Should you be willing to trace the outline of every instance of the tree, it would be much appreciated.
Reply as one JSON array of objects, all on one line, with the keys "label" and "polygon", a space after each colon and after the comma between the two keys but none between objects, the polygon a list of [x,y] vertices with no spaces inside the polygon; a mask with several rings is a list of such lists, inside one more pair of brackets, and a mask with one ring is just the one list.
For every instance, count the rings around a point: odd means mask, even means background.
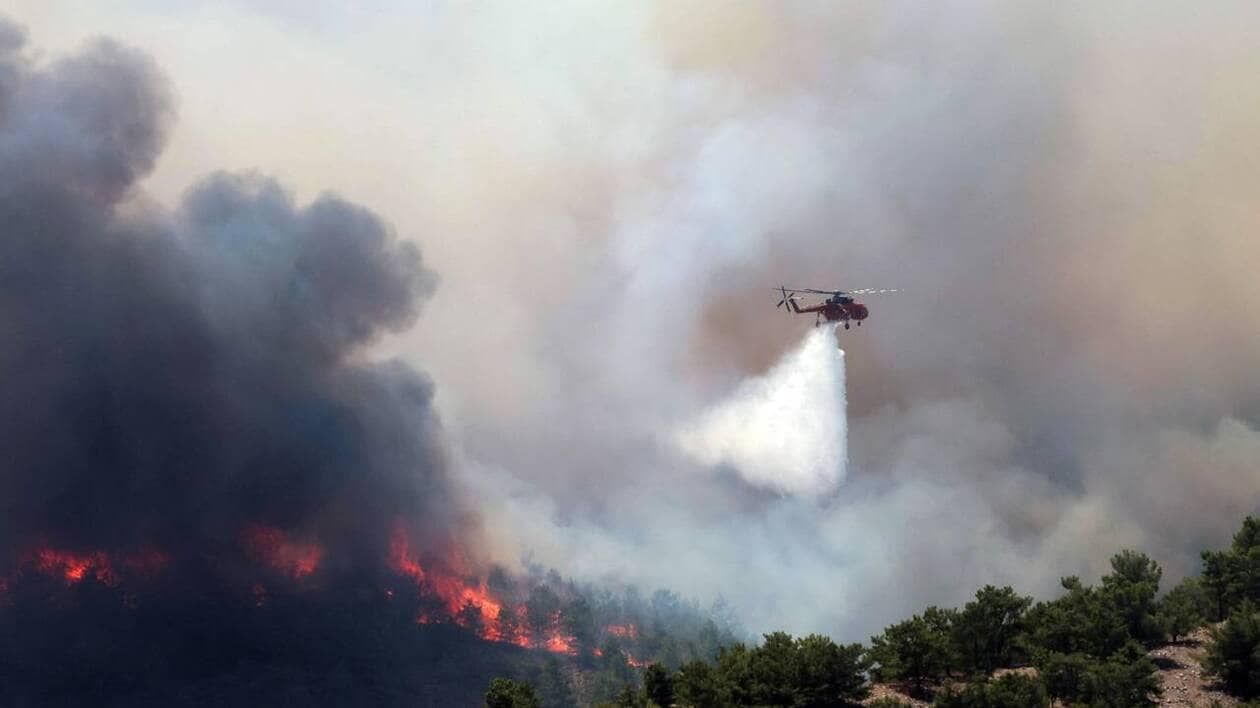
[{"label": "tree", "polygon": [[718,671],[702,660],[693,660],[682,665],[674,677],[674,691],[679,704],[695,708],[718,708],[733,703]]},{"label": "tree", "polygon": [[1036,603],[1023,618],[1026,629],[1024,640],[1033,654],[1034,661],[1048,653],[1070,654],[1082,653],[1097,657],[1109,656],[1125,644],[1129,637],[1127,619],[1110,600],[1098,589],[1082,585],[1075,576],[1062,579],[1061,583],[1067,592],[1053,601]]},{"label": "tree", "polygon": [[1129,636],[1141,642],[1148,643],[1161,639],[1163,634],[1154,613],[1154,602],[1163,572],[1158,564],[1143,553],[1125,549],[1111,558],[1113,572],[1102,578],[1103,591],[1107,600],[1111,602],[1125,619]]},{"label": "tree", "polygon": [[1156,609],[1156,618],[1163,632],[1174,641],[1178,641],[1206,620],[1206,608],[1210,607],[1209,599],[1201,583],[1195,578],[1186,578],[1166,594],[1159,602]]},{"label": "tree", "polygon": [[526,618],[529,628],[535,635],[542,636],[553,629],[553,623],[558,620],[561,607],[560,598],[547,585],[539,585],[532,590],[526,602]]},{"label": "tree", "polygon": [[717,670],[723,684],[727,687],[731,705],[749,705],[753,703],[754,682],[752,665],[753,655],[746,645],[739,643],[720,649],[717,661]]},{"label": "tree", "polygon": [[752,650],[750,665],[752,680],[752,702],[757,705],[776,706],[789,706],[794,704],[799,670],[799,661],[796,645],[791,636],[783,631],[764,635],[762,645]]},{"label": "tree", "polygon": [[1235,603],[1250,599],[1254,603],[1260,603],[1260,519],[1248,515],[1244,520],[1240,529],[1233,538],[1231,546],[1231,589]]},{"label": "tree", "polygon": [[1234,537],[1230,549],[1221,551],[1203,551],[1201,555],[1203,563],[1203,582],[1215,602],[1215,620],[1221,620],[1228,616],[1234,607],[1245,600],[1260,602],[1260,519],[1248,515]]},{"label": "tree", "polygon": [[644,689],[647,698],[656,705],[665,708],[673,705],[674,699],[674,693],[673,680],[668,670],[660,664],[654,662],[646,670],[644,676]]},{"label": "tree", "polygon": [[529,684],[505,678],[496,678],[491,681],[488,691],[485,696],[485,703],[487,708],[542,708],[533,687]]},{"label": "tree", "polygon": [[1141,645],[1134,641],[1129,641],[1107,658],[1093,657],[1082,653],[1068,654],[1053,653],[1043,657],[1038,668],[1050,697],[1066,705],[1085,705],[1103,708],[1136,708],[1153,705],[1161,692],[1155,665]]},{"label": "tree", "polygon": [[946,650],[941,658],[941,669],[944,674],[951,675],[955,669],[962,667],[963,663],[962,653],[952,639],[960,614],[957,609],[928,606],[922,616],[933,635],[946,638]]},{"label": "tree", "polygon": [[1235,574],[1234,569],[1234,555],[1228,551],[1205,551],[1200,554],[1203,564],[1202,581],[1214,603],[1213,621],[1223,621],[1228,615],[1234,599]]},{"label": "tree", "polygon": [[613,704],[618,708],[646,708],[647,704],[646,696],[643,693],[632,686],[627,684],[623,687]]},{"label": "tree", "polygon": [[1055,652],[1043,654],[1038,664],[1039,673],[1050,697],[1066,705],[1079,703],[1086,692],[1086,678],[1094,661],[1088,655],[1081,653],[1066,654]]},{"label": "tree", "polygon": [[544,663],[536,678],[537,691],[543,708],[576,708],[576,702],[558,661],[553,657],[549,657]]},{"label": "tree", "polygon": [[[783,631],[764,635],[763,645],[750,649],[739,643],[720,650],[715,669],[698,660],[684,664],[673,678],[674,694],[682,705],[702,707],[721,705],[797,706],[833,706],[857,702],[868,695],[866,672],[870,665],[860,644],[839,645],[829,638],[816,634],[796,639]],[[646,683],[654,670],[650,668]]]},{"label": "tree", "polygon": [[522,629],[522,624],[520,618],[507,604],[500,607],[495,623],[501,635],[509,641],[515,639]]},{"label": "tree", "polygon": [[910,619],[887,627],[882,635],[872,637],[872,646],[868,655],[877,666],[874,673],[882,680],[896,679],[912,682],[916,691],[921,694],[927,681],[935,681],[947,669],[951,646],[948,635],[935,628],[921,616],[915,615]]},{"label": "tree", "polygon": [[1245,599],[1233,612],[1222,626],[1212,630],[1212,643],[1209,647],[1204,665],[1206,669],[1220,678],[1231,691],[1248,697],[1260,694],[1260,619],[1256,605]]},{"label": "tree", "polygon": [[586,598],[580,595],[563,607],[561,615],[563,631],[574,638],[574,643],[581,657],[585,660],[589,659],[595,646],[595,624],[594,615],[590,605]]},{"label": "tree", "polygon": [[829,638],[815,634],[796,640],[798,662],[795,706],[830,706],[859,701],[865,698],[869,692],[865,674],[870,665],[860,644],[839,645]]},{"label": "tree", "polygon": [[1231,549],[1236,554],[1244,554],[1255,548],[1260,548],[1260,519],[1249,515],[1244,520],[1239,530],[1233,537]]},{"label": "tree", "polygon": [[1032,603],[1031,598],[1018,595],[1011,587],[997,588],[987,585],[976,593],[976,600],[966,604],[954,623],[953,634],[955,644],[962,655],[964,664],[969,671],[990,674],[997,668],[1013,665],[1016,653],[1015,640],[1022,629],[1023,616]]},{"label": "tree", "polygon": [[1156,705],[1161,692],[1160,682],[1157,673],[1157,668],[1142,646],[1135,641],[1131,641],[1104,661],[1093,663],[1087,671],[1083,698],[1088,705],[1110,708],[1142,708]]}]

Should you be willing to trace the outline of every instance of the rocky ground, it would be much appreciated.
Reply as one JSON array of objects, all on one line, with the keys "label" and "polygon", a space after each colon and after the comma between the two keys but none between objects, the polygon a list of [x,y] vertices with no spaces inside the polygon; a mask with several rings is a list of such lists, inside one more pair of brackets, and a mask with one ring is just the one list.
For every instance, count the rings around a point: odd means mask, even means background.
[{"label": "rocky ground", "polygon": [[1220,690],[1213,678],[1205,675],[1200,663],[1205,653],[1209,637],[1208,628],[1201,628],[1191,633],[1185,640],[1152,650],[1150,654],[1159,668],[1163,691],[1159,706],[1211,706],[1215,700],[1222,708],[1230,708],[1239,705],[1239,701]]},{"label": "rocky ground", "polygon": [[868,705],[878,700],[882,699],[891,698],[906,704],[917,708],[930,706],[930,703],[912,698],[908,695],[899,687],[889,684],[872,684],[870,695],[867,700],[863,701],[863,705]]}]

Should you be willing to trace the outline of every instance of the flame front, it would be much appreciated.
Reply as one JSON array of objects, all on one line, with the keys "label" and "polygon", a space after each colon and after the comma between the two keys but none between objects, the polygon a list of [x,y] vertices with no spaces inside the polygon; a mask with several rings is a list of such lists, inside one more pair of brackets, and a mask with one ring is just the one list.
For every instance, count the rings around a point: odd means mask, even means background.
[{"label": "flame front", "polygon": [[62,576],[68,584],[78,583],[90,576],[111,587],[117,584],[117,577],[111,565],[109,555],[99,551],[82,554],[50,548],[41,548],[36,552],[35,567],[42,573]]},{"label": "flame front", "polygon": [[[417,608],[415,620],[418,624],[453,623],[476,633],[481,639],[574,656],[581,651],[563,609],[552,609],[542,615],[534,605],[509,599],[508,593],[519,595],[522,589],[501,589],[497,595],[481,576],[467,571],[465,558],[455,550],[432,556],[414,550],[405,526],[398,524],[390,537],[386,560],[389,569],[414,583],[422,595],[438,602]],[[131,553],[112,553],[101,550],[71,550],[42,544],[22,557],[23,572],[58,578],[71,587],[92,579],[109,587],[129,587],[138,582],[151,581],[166,570],[173,560],[166,552],[149,546]],[[325,547],[314,540],[299,540],[283,529],[260,523],[247,524],[240,532],[240,546],[246,557],[297,582],[316,574],[325,558]],[[272,578],[251,580],[242,589],[255,607],[270,605]],[[632,623],[605,625],[604,635],[637,644],[640,630]],[[0,596],[7,595],[14,577],[0,574]],[[646,664],[624,649],[620,650],[629,665],[641,667]],[[383,588],[384,596],[391,601],[397,596],[393,588]],[[312,590],[308,583],[297,587]]]},{"label": "flame front", "polygon": [[304,543],[291,540],[285,532],[277,528],[261,524],[251,524],[245,528],[241,536],[244,547],[251,556],[276,570],[296,579],[308,577],[316,571],[324,555],[324,550],[320,545],[313,543]]},{"label": "flame front", "polygon": [[622,625],[614,624],[606,627],[606,630],[609,634],[620,638],[633,640],[638,638],[638,631],[636,626],[631,623]]},{"label": "flame front", "polygon": [[91,578],[110,587],[116,587],[120,582],[121,568],[127,573],[147,579],[153,578],[161,572],[169,562],[169,557],[161,551],[150,549],[122,556],[116,565],[114,556],[102,550],[75,551],[47,546],[41,546],[33,551],[28,558],[28,565],[40,574],[59,577],[72,586]]},{"label": "flame front", "polygon": [[[573,655],[577,653],[573,637],[563,632],[563,622],[559,611],[549,617],[548,626],[536,636],[529,630],[526,608],[522,605],[510,606],[493,595],[483,580],[472,578],[454,569],[462,568],[463,564],[458,554],[451,554],[441,563],[425,567],[412,549],[406,528],[400,524],[395,527],[390,541],[389,564],[394,571],[415,581],[420,588],[440,600],[450,620],[461,626],[477,632],[480,637],[488,641],[513,643],[524,648],[544,649],[553,652]],[[417,617],[417,623],[428,624],[438,621],[431,613],[425,612]]]}]

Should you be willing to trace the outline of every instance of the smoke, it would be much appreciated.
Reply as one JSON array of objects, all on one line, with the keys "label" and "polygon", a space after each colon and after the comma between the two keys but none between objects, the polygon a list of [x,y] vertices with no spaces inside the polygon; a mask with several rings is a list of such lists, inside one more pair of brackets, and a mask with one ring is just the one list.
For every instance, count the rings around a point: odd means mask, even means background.
[{"label": "smoke", "polygon": [[[467,114],[488,115],[505,103],[519,119],[438,130],[454,145],[476,144],[522,171],[517,180],[472,164],[460,194],[480,206],[475,220],[433,202],[422,213],[456,226],[467,239],[440,254],[445,287],[420,331],[454,331],[489,282],[503,322],[455,343],[415,342],[441,386],[477,488],[485,491],[494,548],[505,561],[524,551],[584,575],[666,584],[699,597],[725,596],[756,630],[825,631],[856,640],[925,605],[960,603],[985,582],[1048,596],[1062,574],[1096,575],[1119,547],[1141,547],[1164,564],[1169,581],[1196,569],[1198,550],[1225,542],[1241,515],[1260,501],[1234,456],[1257,434],[1260,393],[1254,375],[1260,294],[1242,264],[1255,262],[1256,134],[1252,72],[1260,56],[1245,34],[1256,8],[1231,2],[1200,13],[1175,5],[982,4],[963,7],[876,3],[710,5],[613,9],[599,22],[571,7],[557,23],[533,23],[537,38],[505,37],[510,12],[486,14],[459,26],[488,53],[446,88]],[[849,464],[835,487],[783,477],[767,462],[780,442],[738,432],[753,413],[723,405],[743,381],[768,377],[809,324],[776,316],[767,288],[784,281],[817,288],[903,287],[907,292],[869,299],[871,318],[846,341]],[[489,99],[481,87],[508,83],[499,69],[544,46],[547,62],[511,72],[511,87]]]},{"label": "smoke", "polygon": [[[707,600],[723,594],[754,630],[823,631],[853,641],[927,604],[957,604],[986,582],[1049,595],[1062,574],[1097,575],[1112,552],[1127,544],[1153,553],[1170,581],[1196,568],[1198,550],[1226,543],[1240,516],[1260,504],[1249,454],[1260,437],[1260,295],[1256,279],[1260,146],[1255,3],[978,3],[559,3],[541,13],[512,2],[462,14],[394,7],[368,18],[329,9],[264,20],[220,6],[154,16],[133,8],[112,23],[172,65],[187,118],[146,187],[175,196],[206,160],[277,170],[306,193],[333,184],[423,238],[425,264],[443,275],[422,319],[380,345],[426,367],[447,432],[460,443],[437,486],[468,489],[478,500],[493,557],[515,563],[522,554],[582,576],[668,586]],[[872,316],[846,340],[849,465],[831,492],[782,494],[710,468],[677,448],[678,430],[694,430],[745,381],[767,375],[809,324],[776,315],[767,288],[782,282],[817,288],[903,287],[906,292],[868,300]],[[152,141],[126,153],[92,140],[38,141],[94,114],[21,109],[58,103],[45,91],[18,101],[7,87],[0,110],[28,127],[0,144],[22,186],[44,173],[74,186],[146,174]],[[290,339],[325,349],[357,329],[341,319]],[[100,18],[29,2],[51,33]],[[248,304],[250,288],[207,288],[226,313]],[[39,411],[45,400],[22,379],[4,405]],[[151,316],[124,319],[165,343],[181,330]],[[0,85],[30,80],[26,65],[8,63]],[[180,208],[156,220],[186,229]],[[92,318],[66,316],[77,327],[101,329]],[[719,450],[734,471],[734,443]]]},{"label": "smoke", "polygon": [[846,459],[846,429],[844,353],[835,346],[835,326],[816,328],[766,374],[743,381],[729,397],[717,403],[697,421],[678,432],[677,441],[684,452],[705,466],[730,465],[749,483],[785,494],[820,495],[831,491],[844,479]]},{"label": "smoke", "polygon": [[0,468],[0,625],[4,626],[2,700],[7,704],[197,704],[253,702],[346,703],[371,693],[387,704],[412,695],[434,666],[414,625],[415,593],[400,587],[396,606],[382,595],[393,533],[408,533],[420,558],[474,538],[465,508],[449,482],[430,380],[399,361],[372,361],[364,349],[383,334],[410,326],[436,282],[413,243],[401,241],[375,213],[329,193],[301,206],[279,183],[256,174],[212,174],[191,186],[173,212],[151,204],[135,186],[160,153],[173,116],[171,90],[151,58],[107,40],[95,41],[67,58],[45,63],[25,54],[22,30],[0,20],[0,320],[5,344],[0,349],[0,443],[5,459]]}]

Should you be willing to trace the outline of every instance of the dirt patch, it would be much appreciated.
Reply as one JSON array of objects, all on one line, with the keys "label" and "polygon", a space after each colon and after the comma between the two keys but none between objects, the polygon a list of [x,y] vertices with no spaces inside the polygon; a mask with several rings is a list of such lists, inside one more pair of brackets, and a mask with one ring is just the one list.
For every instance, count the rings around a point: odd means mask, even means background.
[{"label": "dirt patch", "polygon": [[1222,691],[1214,678],[1206,674],[1201,665],[1210,637],[1208,628],[1204,627],[1194,631],[1181,642],[1160,647],[1149,652],[1159,669],[1159,676],[1162,682],[1163,693],[1158,706],[1211,706],[1215,700],[1223,708],[1231,708],[1240,705],[1240,701]]},{"label": "dirt patch", "polygon": [[878,683],[871,686],[870,696],[862,702],[864,706],[882,698],[889,698],[897,700],[917,708],[924,708],[932,706],[930,702],[912,698],[901,686],[893,684],[880,684]]}]

